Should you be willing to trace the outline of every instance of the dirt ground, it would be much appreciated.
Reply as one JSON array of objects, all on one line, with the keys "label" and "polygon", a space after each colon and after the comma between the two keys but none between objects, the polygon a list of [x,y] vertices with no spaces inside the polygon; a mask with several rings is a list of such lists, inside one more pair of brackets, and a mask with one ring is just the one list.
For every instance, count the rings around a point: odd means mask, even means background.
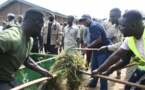
[{"label": "dirt ground", "polygon": [[[124,85],[122,84],[117,83],[109,81],[108,82],[108,90],[124,90]],[[100,84],[99,86],[100,81],[99,80],[96,88],[86,88],[84,86],[82,90],[100,90]],[[119,80],[124,80],[125,79],[126,69],[122,69],[121,72],[121,79]],[[109,76],[109,77],[114,78],[116,77],[116,72],[114,72],[114,73]],[[84,81],[84,85],[89,82],[89,77],[88,80],[87,79],[85,83]]]},{"label": "dirt ground", "polygon": [[[120,84],[115,82],[109,81],[108,82],[108,90],[124,90],[124,84]],[[84,88],[80,90],[100,90],[100,82],[99,80],[96,88],[90,88],[82,87]],[[118,80],[122,80],[125,81],[126,71],[126,69],[122,69],[121,72],[121,79]],[[109,77],[115,79],[116,79],[117,73],[116,71],[112,73]],[[85,82],[84,83],[85,86],[89,81],[90,79],[87,75],[88,79],[89,80],[85,80],[87,81]],[[90,71],[91,70],[87,71],[90,72]],[[86,57],[85,56],[85,58],[86,58]]]},{"label": "dirt ground", "polygon": [[[117,83],[109,81],[108,82],[108,90],[124,90],[124,85],[122,84]],[[79,90],[100,90],[100,82],[99,80],[96,88],[88,88],[84,87],[89,81],[90,80],[90,76],[87,76],[86,74],[87,80],[83,83],[83,87]],[[124,80],[125,79],[126,69],[122,69],[121,72],[121,79],[118,80]],[[112,78],[115,78],[116,76],[116,72],[115,72],[108,77]],[[62,86],[63,87],[67,88],[66,87],[65,84],[66,86],[66,80],[64,80]],[[89,71],[88,70],[88,72],[89,72]]]}]

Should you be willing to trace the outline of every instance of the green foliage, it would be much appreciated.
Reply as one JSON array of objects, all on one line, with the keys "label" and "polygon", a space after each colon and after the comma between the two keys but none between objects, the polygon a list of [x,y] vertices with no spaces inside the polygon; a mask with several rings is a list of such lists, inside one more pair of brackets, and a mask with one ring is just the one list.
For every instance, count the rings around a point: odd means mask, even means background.
[{"label": "green foliage", "polygon": [[54,65],[52,66],[50,70],[51,70],[51,72],[58,75],[55,81],[55,87],[54,85],[55,90],[64,90],[63,87],[60,87],[63,80],[67,80],[66,86],[67,90],[79,90],[80,86],[81,88],[82,83],[85,79],[83,75],[83,74],[80,73],[79,70],[85,69],[85,62],[84,58],[80,53],[75,50],[71,49],[69,49],[65,51],[56,56],[56,61]]}]

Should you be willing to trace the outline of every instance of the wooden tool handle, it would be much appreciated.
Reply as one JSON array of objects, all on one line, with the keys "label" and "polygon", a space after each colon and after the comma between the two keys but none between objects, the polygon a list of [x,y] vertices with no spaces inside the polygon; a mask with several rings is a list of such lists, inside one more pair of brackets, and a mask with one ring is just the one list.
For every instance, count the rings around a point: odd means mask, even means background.
[{"label": "wooden tool handle", "polygon": [[125,68],[137,65],[136,63],[132,63],[130,64],[129,64],[122,68]]},{"label": "wooden tool handle", "polygon": [[[130,86],[132,86],[140,88],[145,89],[145,86],[143,85],[141,85],[129,82],[116,79],[110,78],[106,76],[100,75],[94,75],[93,77],[101,78],[115,82],[123,84]],[[91,75],[91,74],[84,71],[79,71],[84,74]]]},{"label": "wooden tool handle", "polygon": [[94,51],[98,51],[100,49],[96,48],[74,48],[77,50],[85,50]]},{"label": "wooden tool handle", "polygon": [[[126,68],[131,67],[135,65],[136,65],[136,63],[132,63],[127,65],[126,66],[115,70],[115,71],[120,70]],[[105,71],[100,74],[104,75],[108,72],[106,71]],[[113,72],[114,72],[114,71],[113,70]]]},{"label": "wooden tool handle", "polygon": [[[24,88],[28,87],[37,83],[39,83],[46,80],[52,79],[52,77],[42,77],[44,78],[37,79],[27,83],[23,84],[12,89],[9,90],[20,90]],[[53,77],[56,77],[58,75],[53,75]]]},{"label": "wooden tool handle", "polygon": [[136,63],[132,63],[130,64],[129,64],[123,67],[116,70],[115,71],[119,70],[130,67],[137,65]]}]

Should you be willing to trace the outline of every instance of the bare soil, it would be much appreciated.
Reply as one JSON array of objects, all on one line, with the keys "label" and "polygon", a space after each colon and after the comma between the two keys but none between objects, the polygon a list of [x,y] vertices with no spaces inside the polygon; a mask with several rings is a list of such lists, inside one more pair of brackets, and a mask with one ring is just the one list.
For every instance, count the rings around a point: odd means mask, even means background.
[{"label": "bare soil", "polygon": [[[115,83],[117,82],[108,81],[108,90],[124,90],[124,85],[123,84]],[[100,82],[99,80],[96,88],[91,88],[83,87],[89,82],[90,78],[90,77],[86,75],[87,79],[83,84],[84,85],[81,89],[80,87],[80,90],[100,90]],[[121,72],[121,79],[118,80],[125,80],[126,69],[122,69]],[[116,78],[116,70],[114,73],[109,76],[111,78]],[[66,88],[66,81],[68,80],[64,80],[62,84],[62,87],[65,88]],[[88,73],[90,71],[89,69]]]},{"label": "bare soil", "polygon": [[[123,84],[115,83],[117,82],[108,81],[108,90],[124,90],[124,85]],[[83,87],[83,89],[81,90],[100,90],[100,82],[99,80],[96,88],[89,88]],[[121,79],[118,80],[123,80],[124,81],[125,80],[126,70],[127,69],[122,69],[121,72]],[[116,75],[116,71],[108,77],[112,78],[116,78],[117,74]],[[88,80],[87,79],[85,83],[84,81],[84,85],[88,83],[89,81],[89,77]]]}]

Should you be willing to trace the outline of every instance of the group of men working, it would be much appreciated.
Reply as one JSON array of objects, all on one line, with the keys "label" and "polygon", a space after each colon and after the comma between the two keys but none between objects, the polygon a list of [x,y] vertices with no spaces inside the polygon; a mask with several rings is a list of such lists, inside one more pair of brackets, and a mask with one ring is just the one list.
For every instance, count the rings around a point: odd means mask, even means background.
[{"label": "group of men working", "polygon": [[[118,43],[115,47],[120,48],[114,52],[108,50],[111,45],[113,45],[106,32],[102,25],[94,21],[92,21],[91,16],[87,14],[82,15],[82,17],[79,21],[89,29],[90,37],[89,44],[86,48],[100,48],[100,51],[93,51],[91,65],[92,75],[96,74],[100,74],[104,71],[107,70],[107,74],[110,74],[115,70],[124,66],[130,62],[132,56],[136,59],[132,59],[137,63],[137,67],[135,71],[132,75],[129,80],[129,82],[132,82],[145,85],[145,77],[144,79],[145,71],[145,66],[144,68],[145,63],[144,42],[145,35],[144,31],[144,27],[141,13],[135,10],[131,10],[127,12],[121,16],[117,17],[113,16],[116,14],[118,15],[118,13],[116,13],[117,9],[112,9],[110,12],[110,21],[116,23],[116,28],[117,26],[122,33],[125,38],[125,40],[123,41],[119,40],[119,46]],[[36,9],[29,9],[26,13],[22,23],[20,26],[16,26],[8,28],[1,33],[0,34],[0,60],[1,58],[0,69],[1,72],[0,77],[0,89],[3,90],[8,90],[14,87],[18,86],[18,84],[16,80],[12,75],[17,71],[22,64],[23,64],[27,67],[40,73],[46,76],[48,76],[52,77],[52,74],[51,74],[46,70],[38,66],[29,56],[30,53],[32,48],[33,42],[32,36],[33,37],[34,37],[38,36],[41,32],[43,25],[46,26],[46,29],[43,29],[43,33],[42,33],[46,40],[43,41],[45,46],[45,50],[51,49],[47,47],[56,48],[57,48],[61,38],[59,38],[60,33],[59,24],[55,23],[46,23],[46,25],[44,25],[44,16],[42,12],[40,10]],[[73,24],[74,18],[73,16],[68,16],[68,26],[64,28],[64,47],[75,47],[77,46],[77,42],[80,37],[80,33],[78,31],[78,27],[77,27]],[[100,78],[101,86],[100,90],[106,90],[108,89],[107,84],[107,80],[101,79]],[[97,81],[98,83],[98,78],[94,78],[85,86],[90,87],[96,87]],[[136,87],[126,86],[125,90],[135,89],[133,90],[142,90]],[[55,17],[52,13],[49,18],[50,22],[53,22]],[[49,30],[47,29],[50,29],[53,28],[53,31],[51,31],[52,35],[49,35]],[[118,62],[115,66],[109,67],[112,65],[116,63],[117,61]],[[118,22],[112,20],[116,20],[113,18],[117,18]],[[55,54],[56,53],[56,49],[53,49]],[[75,42],[75,44],[73,40],[77,40]],[[65,38],[68,37],[70,38]],[[55,39],[54,41],[52,40]]]},{"label": "group of men working", "polygon": [[[97,23],[92,21],[90,16],[88,15],[83,15],[81,19],[80,20],[85,26],[89,27],[90,37],[90,44],[86,47],[89,48],[100,48],[99,51],[93,51],[92,62],[92,68],[91,66],[92,71],[92,75],[96,74],[100,74],[104,71],[107,70],[107,74],[111,74],[113,71],[117,70],[122,67],[126,65],[130,62],[131,58],[135,58],[131,60],[133,60],[137,63],[137,67],[135,71],[129,79],[128,81],[131,82],[145,85],[145,79],[144,77],[145,73],[145,69],[144,65],[145,61],[144,45],[144,25],[142,15],[139,11],[133,10],[131,10],[122,15],[122,16],[117,13],[119,9],[112,9],[110,12],[110,21],[113,22],[114,22],[115,19],[119,20],[115,23],[123,35],[125,39],[124,41],[118,41],[118,43],[111,45],[112,44],[111,41],[106,33],[104,28],[100,25]],[[85,86],[88,87],[96,87],[97,81],[98,83],[98,78],[94,78]],[[100,90],[107,90],[107,80],[100,79],[101,85]],[[125,85],[125,90],[140,90],[142,89],[130,86]],[[112,54],[112,50],[108,50],[112,47],[114,47],[114,50],[116,48],[119,49]],[[113,64],[117,64],[113,66],[112,67]]]},{"label": "group of men working", "polygon": [[[15,15],[11,13],[12,14],[8,14],[8,21],[7,22],[5,28],[4,26],[3,32],[0,33],[0,43],[1,41],[0,50],[0,54],[1,61],[0,68],[1,72],[0,77],[0,90],[8,90],[14,87],[18,86],[18,82],[16,80],[13,76],[14,72],[16,72],[23,63],[26,67],[27,67],[40,73],[46,76],[53,76],[48,71],[38,66],[29,56],[30,52],[32,52],[33,48],[31,47],[36,44],[35,43],[33,40],[37,39],[37,38],[41,33],[43,37],[43,43],[45,51],[46,53],[47,51],[50,52],[52,54],[57,54],[58,50],[58,46],[61,40],[61,30],[60,25],[59,23],[55,21],[55,16],[54,14],[50,14],[49,17],[49,21],[45,23],[44,22],[44,16],[42,12],[40,10],[36,9],[29,9],[25,14],[25,16],[21,24],[19,25],[14,21]],[[75,18],[74,17],[70,15],[69,17],[68,15],[68,25],[65,29],[64,27],[64,37],[65,35],[64,42],[64,47],[66,48],[71,46],[69,45],[73,45],[70,47],[74,47],[77,46],[77,43],[75,43],[77,40],[72,43],[70,40],[78,39],[76,37],[80,38],[79,35],[80,34],[79,31],[78,27],[73,23]],[[36,48],[34,48],[34,51],[36,51]],[[10,21],[9,19],[10,17],[11,19]],[[71,38],[66,38],[69,37]]]}]

